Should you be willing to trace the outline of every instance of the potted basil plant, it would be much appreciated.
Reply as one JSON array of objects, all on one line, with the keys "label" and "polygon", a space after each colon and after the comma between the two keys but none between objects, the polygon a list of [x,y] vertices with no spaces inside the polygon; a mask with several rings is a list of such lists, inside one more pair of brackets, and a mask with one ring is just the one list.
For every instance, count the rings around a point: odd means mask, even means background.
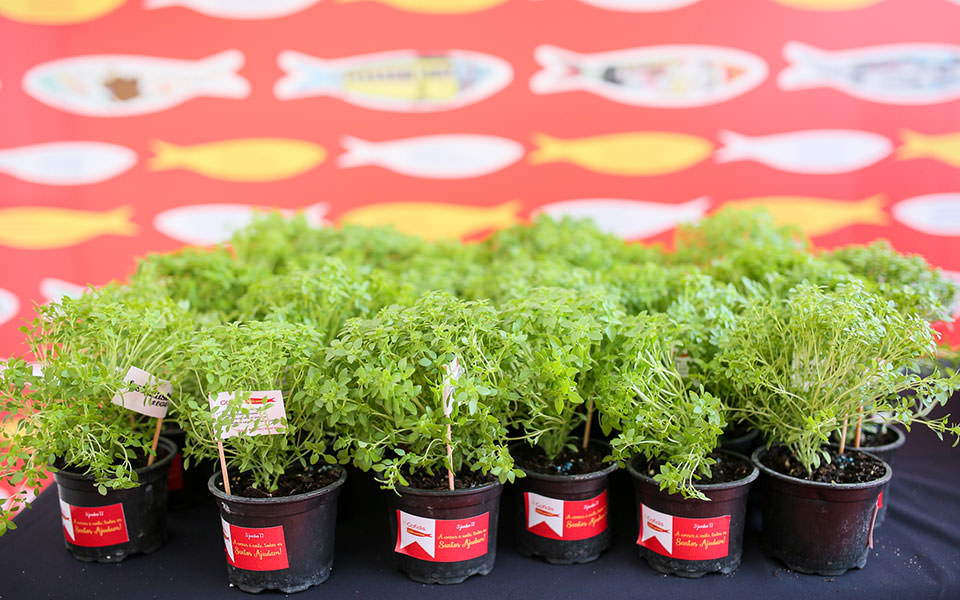
[{"label": "potted basil plant", "polygon": [[608,478],[617,465],[603,461],[609,453],[609,445],[589,438],[595,417],[590,375],[603,344],[609,341],[622,315],[617,298],[599,290],[586,293],[568,289],[545,287],[528,290],[524,295],[501,305],[502,327],[518,341],[518,350],[505,365],[511,403],[509,422],[521,440],[511,446],[511,452],[526,476],[517,483],[518,495],[515,537],[520,554],[541,557],[555,565],[594,561],[610,544],[612,531],[608,519]]},{"label": "potted basil plant", "polygon": [[502,366],[516,344],[499,326],[498,313],[485,303],[462,301],[445,292],[430,292],[408,307],[393,305],[383,309],[372,319],[351,319],[325,352],[326,370],[316,372],[309,389],[319,400],[324,425],[338,434],[333,447],[341,463],[351,462],[362,471],[374,470],[385,489],[392,489],[390,519],[397,565],[414,581],[429,583],[459,583],[472,575],[490,573],[495,563],[501,482],[512,481],[518,475],[507,447],[507,432],[504,425],[506,376]]},{"label": "potted basil plant", "polygon": [[323,459],[333,436],[312,416],[314,399],[303,390],[308,371],[319,368],[313,361],[322,346],[324,334],[308,326],[281,322],[256,321],[203,327],[183,349],[188,373],[196,380],[197,395],[182,398],[181,417],[187,433],[186,461],[220,459],[221,469],[209,479],[208,488],[217,501],[224,538],[229,582],[246,592],[279,590],[290,594],[324,582],[332,570],[337,499],[346,477],[345,470]]},{"label": "potted basil plant", "polygon": [[767,552],[798,572],[837,575],[866,564],[883,487],[893,474],[887,462],[841,445],[836,450],[825,446],[834,435],[841,440],[866,419],[875,418],[886,424],[924,424],[939,434],[960,435],[960,426],[924,416],[931,404],[943,403],[960,382],[960,375],[920,377],[909,368],[924,357],[936,353],[935,335],[926,320],[917,314],[900,312],[895,304],[870,292],[861,281],[850,281],[829,292],[809,283],[800,284],[782,298],[756,298],[739,318],[719,359],[729,377],[749,398],[736,409],[763,435],[768,447],[756,449],[752,458],[763,474],[763,542]]},{"label": "potted basil plant", "polygon": [[54,471],[65,545],[75,558],[86,561],[117,562],[132,554],[155,552],[165,540],[167,511],[167,472],[177,447],[158,434],[179,373],[176,348],[192,329],[190,315],[153,285],[123,286],[114,283],[74,298],[64,297],[60,302],[36,307],[37,317],[24,329],[31,352],[42,366],[37,372],[21,358],[10,361],[0,375],[0,412],[5,413],[4,420],[16,419],[12,435],[0,439],[0,477],[11,484],[25,484],[24,493],[0,514],[0,531],[12,526],[11,513],[25,503],[27,495],[38,493],[45,485],[46,471]]}]

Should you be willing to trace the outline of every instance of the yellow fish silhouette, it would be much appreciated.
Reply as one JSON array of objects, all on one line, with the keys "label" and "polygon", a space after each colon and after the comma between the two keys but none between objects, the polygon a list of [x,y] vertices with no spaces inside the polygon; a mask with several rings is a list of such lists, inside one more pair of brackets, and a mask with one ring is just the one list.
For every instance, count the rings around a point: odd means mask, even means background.
[{"label": "yellow fish silhouette", "polygon": [[809,10],[832,11],[852,10],[866,7],[880,2],[883,0],[774,0],[782,5]]},{"label": "yellow fish silhouette", "polygon": [[184,168],[215,179],[238,181],[266,181],[287,178],[300,174],[323,162],[327,154],[321,146],[301,140],[278,138],[247,138],[206,143],[187,146],[180,146],[157,140],[152,147],[156,156],[149,163],[150,169],[157,170]]},{"label": "yellow fish silhouette", "polygon": [[897,151],[897,157],[902,160],[918,158],[934,158],[955,167],[960,167],[960,132],[934,135],[927,135],[904,129],[901,133],[903,144]]},{"label": "yellow fish silhouette", "polygon": [[101,235],[109,234],[131,236],[137,232],[137,226],[129,220],[132,215],[131,207],[121,207],[104,212],[78,210],[49,207],[20,206],[0,209],[0,245],[24,249],[52,249],[75,245]]},{"label": "yellow fish silhouette", "polygon": [[[504,3],[508,0],[373,0],[410,12],[444,14],[451,14],[481,11]],[[339,0],[340,3],[360,2],[369,0]]]},{"label": "yellow fish silhouette", "polygon": [[751,198],[731,201],[723,205],[746,209],[763,206],[770,212],[778,225],[797,225],[809,236],[823,235],[854,224],[886,225],[889,221],[887,214],[883,210],[885,200],[883,195],[876,195],[859,201],[851,202],[847,201],[812,197],[788,196],[778,196]]},{"label": "yellow fish silhouette", "polygon": [[115,9],[126,1],[123,0],[0,0],[0,14],[10,19],[26,23],[48,25],[77,23],[95,19]]},{"label": "yellow fish silhouette", "polygon": [[365,225],[392,225],[400,231],[408,234],[417,235],[428,240],[434,240],[447,238],[458,239],[466,235],[488,229],[501,228],[514,224],[518,221],[516,214],[520,206],[519,202],[511,201],[500,205],[489,207],[481,207],[441,203],[419,202],[405,202],[374,204],[354,209],[341,216],[341,222]]},{"label": "yellow fish silhouette", "polygon": [[534,164],[554,162],[569,162],[596,172],[619,175],[657,175],[682,170],[700,162],[710,155],[714,147],[710,141],[691,135],[666,132],[630,132],[572,139],[560,139],[542,134],[534,134],[533,139],[538,149],[531,154],[529,160]]}]

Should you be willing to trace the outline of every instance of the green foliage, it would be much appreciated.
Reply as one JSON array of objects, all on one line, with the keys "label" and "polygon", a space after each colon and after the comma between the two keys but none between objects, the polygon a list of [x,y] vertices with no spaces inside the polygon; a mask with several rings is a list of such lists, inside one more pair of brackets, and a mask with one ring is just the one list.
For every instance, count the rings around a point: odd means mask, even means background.
[{"label": "green foliage", "polygon": [[943,275],[942,271],[932,268],[923,257],[916,255],[904,255],[895,251],[886,240],[880,240],[865,246],[849,246],[824,253],[823,258],[841,263],[847,266],[851,272],[863,278],[871,290],[883,297],[894,301],[900,310],[917,313],[928,321],[950,320],[951,306],[960,290],[958,284]]},{"label": "green foliage", "polygon": [[585,291],[592,290],[604,285],[604,278],[602,273],[578,267],[574,267],[562,261],[545,258],[538,259],[522,256],[511,258],[502,258],[474,271],[464,284],[461,296],[475,300],[488,299],[496,304],[514,299],[523,298],[531,289],[539,287],[552,287]]},{"label": "green foliage", "polygon": [[[694,224],[679,224],[675,236],[675,252],[670,258],[673,263],[692,263],[706,266],[719,257],[740,254],[747,258],[751,252],[802,252],[809,249],[809,243],[798,228],[787,226],[776,226],[770,213],[762,208],[743,210],[724,208]],[[757,272],[761,274],[770,271],[761,267],[768,256],[756,256]]]},{"label": "green foliage", "polygon": [[[947,425],[946,419],[929,420],[923,417],[933,404],[945,402],[951,390],[960,385],[958,375],[921,378],[912,370],[919,358],[935,353],[935,336],[924,319],[913,313],[900,313],[894,304],[870,292],[861,281],[851,281],[829,291],[808,283],[800,284],[785,297],[755,298],[744,311],[730,333],[719,359],[727,378],[751,400],[735,410],[763,434],[768,443],[785,444],[809,471],[820,464],[822,446],[847,423],[854,423],[861,411],[885,423],[922,423],[937,431],[960,435],[960,427]],[[907,390],[914,395],[901,397]]]},{"label": "green foliage", "polygon": [[520,345],[505,366],[505,375],[510,387],[511,406],[508,413],[511,425],[519,430],[527,441],[540,447],[549,459],[554,459],[566,448],[576,451],[575,430],[585,424],[588,413],[583,392],[589,393],[588,373],[595,366],[602,344],[610,341],[623,314],[619,309],[618,299],[600,290],[584,293],[574,290],[547,287],[529,289],[525,295],[505,303],[501,308],[501,325]]},{"label": "green foliage", "polygon": [[706,498],[693,487],[699,475],[709,475],[714,460],[710,457],[726,424],[724,407],[721,401],[701,388],[691,389],[677,370],[676,359],[678,341],[672,337],[672,328],[665,316],[640,314],[626,318],[609,347],[610,351],[603,354],[599,361],[594,392],[603,433],[617,432],[611,443],[612,459],[624,464],[637,454],[649,460],[663,460],[661,470],[654,478],[662,489],[689,497]]},{"label": "green foliage", "polygon": [[[445,474],[449,464],[445,448],[447,425],[452,429],[453,471],[468,471],[493,474],[502,481],[512,481],[517,473],[506,447],[506,431],[502,418],[505,413],[507,385],[503,364],[515,351],[516,341],[499,327],[498,313],[485,303],[462,301],[444,292],[431,292],[420,298],[411,307],[389,306],[372,319],[351,319],[326,351],[326,368],[313,371],[308,382],[311,395],[319,399],[317,418],[339,434],[334,445],[340,463],[353,462],[359,469],[376,471],[385,487],[406,486],[409,473]],[[454,405],[448,418],[444,413],[442,393],[447,365],[456,358],[464,372],[452,384]]]},{"label": "green foliage", "polygon": [[[0,375],[0,408],[4,422],[17,420],[12,434],[0,439],[0,477],[10,485],[25,482],[28,489],[36,492],[43,486],[43,471],[65,468],[92,476],[103,494],[108,489],[128,488],[137,486],[136,462],[149,454],[156,421],[111,403],[112,398],[129,387],[123,380],[130,367],[137,367],[160,379],[177,382],[180,374],[176,349],[194,326],[189,314],[154,285],[123,286],[112,284],[98,290],[91,290],[76,299],[66,297],[60,302],[36,307],[37,317],[24,330],[33,355],[40,361],[42,371],[35,374],[32,366],[21,359],[10,360]],[[158,382],[144,386],[143,392],[149,396],[158,392]],[[0,530],[4,527],[10,513],[0,511]]]},{"label": "green foliage", "polygon": [[[288,425],[284,434],[231,437],[223,441],[229,472],[250,476],[254,486],[266,492],[275,492],[280,477],[289,469],[314,463],[323,456],[332,436],[312,415],[314,399],[305,392],[304,383],[308,372],[317,368],[316,357],[323,345],[324,334],[310,326],[276,321],[254,321],[211,326],[200,329],[182,348],[186,370],[194,380],[196,393],[183,397],[181,404],[181,423],[189,435],[184,454],[188,460],[212,459],[218,456],[217,445],[219,434],[238,415],[250,415],[241,405],[244,399],[240,393],[278,390],[282,392]],[[207,400],[223,392],[236,394],[219,419],[215,419]]]}]

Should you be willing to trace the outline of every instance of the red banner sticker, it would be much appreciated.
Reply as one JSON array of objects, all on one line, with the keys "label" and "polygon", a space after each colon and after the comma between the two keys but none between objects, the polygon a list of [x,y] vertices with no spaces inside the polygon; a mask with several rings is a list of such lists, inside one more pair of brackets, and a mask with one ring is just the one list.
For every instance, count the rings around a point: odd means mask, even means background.
[{"label": "red banner sticker", "polygon": [[269,571],[286,569],[289,567],[283,527],[279,526],[263,528],[248,528],[236,526],[228,523],[221,517],[224,542],[229,564],[236,568],[253,571]]},{"label": "red banner sticker", "polygon": [[524,492],[524,504],[527,530],[542,537],[558,540],[582,540],[601,534],[607,529],[607,497],[605,489],[601,494],[591,499],[579,501],[559,500],[529,492]]},{"label": "red banner sticker", "polygon": [[647,548],[659,554],[677,559],[692,560],[707,560],[727,557],[729,551],[730,515],[701,519],[693,519],[674,516],[654,510],[645,505],[641,505],[641,529],[637,544]]},{"label": "red banner sticker", "polygon": [[178,491],[184,489],[182,458],[179,452],[172,459],[168,475],[168,491]]},{"label": "red banner sticker", "polygon": [[413,515],[397,510],[397,518],[398,528],[395,552],[431,562],[457,562],[480,557],[487,553],[489,534],[489,512],[465,519],[449,520],[432,519]]},{"label": "red banner sticker", "polygon": [[61,518],[64,535],[67,541],[77,546],[90,547],[101,547],[121,544],[129,541],[122,503],[118,503],[106,506],[88,507],[73,506],[60,499]]}]

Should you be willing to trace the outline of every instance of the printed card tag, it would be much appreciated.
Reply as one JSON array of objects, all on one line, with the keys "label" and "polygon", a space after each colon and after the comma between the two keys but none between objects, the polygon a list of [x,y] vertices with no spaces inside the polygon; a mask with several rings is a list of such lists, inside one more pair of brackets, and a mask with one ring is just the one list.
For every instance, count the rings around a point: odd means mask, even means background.
[{"label": "printed card tag", "polygon": [[[240,435],[250,436],[279,434],[286,432],[286,417],[281,390],[273,391],[264,391],[242,392],[243,401],[236,411],[232,422],[224,427],[220,435],[221,440]],[[210,396],[209,401],[214,419],[218,421],[234,402],[236,394],[231,392],[220,392],[216,397]]]},{"label": "printed card tag", "polygon": [[647,548],[656,553],[678,559],[689,560],[705,560],[723,558],[728,555],[729,545],[730,515],[701,519],[693,519],[674,516],[657,511],[645,505],[641,505],[641,530],[637,544]]},{"label": "printed card tag", "polygon": [[444,415],[448,417],[451,415],[454,403],[454,393],[453,382],[457,381],[464,372],[456,356],[450,363],[443,366],[445,373],[442,391],[442,398],[444,409]]},{"label": "printed card tag", "polygon": [[431,562],[458,562],[479,557],[487,554],[489,534],[489,513],[484,513],[475,517],[453,520],[442,520],[416,516],[397,510],[397,519],[398,527],[395,552]]},{"label": "printed card tag", "polygon": [[525,501],[526,529],[532,533],[546,538],[560,540],[578,540],[590,538],[603,533],[607,528],[607,495],[605,489],[599,496],[586,500],[576,501],[555,499],[529,492],[524,492]]},{"label": "printed card tag", "polygon": [[59,498],[64,537],[68,542],[77,546],[90,547],[97,547],[110,546],[125,543],[129,541],[123,508],[122,504],[118,503],[106,506],[88,507],[73,506]]},{"label": "printed card tag", "polygon": [[[169,404],[172,387],[170,382],[156,378],[145,371],[136,367],[131,367],[124,377],[124,382],[130,384],[130,388],[114,396],[110,401],[114,404],[153,418],[164,418]],[[142,392],[148,387],[155,392],[149,397]]]},{"label": "printed card tag", "polygon": [[241,527],[228,523],[221,517],[222,528],[226,553],[230,565],[239,569],[254,571],[270,571],[286,569],[289,567],[283,527],[279,526],[263,528],[249,528]]},{"label": "printed card tag", "polygon": [[674,359],[675,368],[680,375],[684,378],[689,377],[689,372],[690,370],[689,365],[691,358],[685,351],[676,355]]}]

